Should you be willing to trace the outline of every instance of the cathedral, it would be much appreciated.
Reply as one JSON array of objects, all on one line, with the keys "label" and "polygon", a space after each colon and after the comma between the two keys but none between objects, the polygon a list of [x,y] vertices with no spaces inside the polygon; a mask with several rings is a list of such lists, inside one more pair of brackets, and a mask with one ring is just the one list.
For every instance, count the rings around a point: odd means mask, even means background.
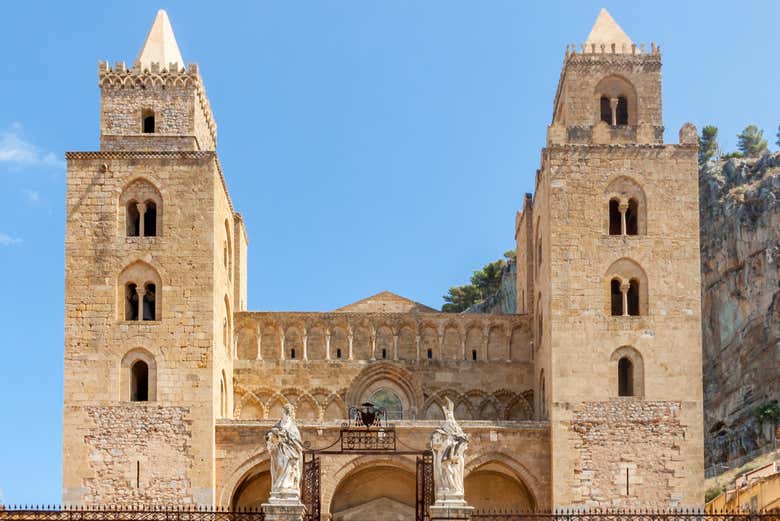
[{"label": "cathedral", "polygon": [[159,11],[134,64],[99,62],[100,150],[67,153],[63,465],[63,502],[70,505],[213,505],[231,509],[258,507],[267,501],[270,487],[269,459],[264,436],[285,409],[293,410],[305,447],[305,491],[309,520],[419,519],[431,436],[448,402],[470,440],[464,468],[466,503],[478,509],[540,510],[563,508],[661,508],[701,506],[703,500],[702,356],[696,128],[686,123],[679,132],[679,144],[663,143],[660,47],[635,44],[604,9],[583,44],[567,45],[533,194],[519,194],[515,231],[517,262],[517,314],[447,314],[387,291],[327,312],[255,312],[247,309],[248,232],[241,214],[233,206],[217,150],[217,129],[199,67],[183,60],[166,12]]}]

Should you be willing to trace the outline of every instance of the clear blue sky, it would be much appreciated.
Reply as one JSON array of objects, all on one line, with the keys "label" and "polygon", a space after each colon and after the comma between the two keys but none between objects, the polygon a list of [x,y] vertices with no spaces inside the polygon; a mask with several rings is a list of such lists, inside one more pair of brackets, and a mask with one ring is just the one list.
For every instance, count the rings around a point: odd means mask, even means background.
[{"label": "clear blue sky", "polygon": [[219,152],[234,203],[246,218],[249,236],[249,308],[255,310],[329,310],[386,288],[437,308],[448,287],[466,282],[471,272],[513,246],[514,216],[524,192],[531,192],[566,44],[584,41],[601,5],[606,7],[635,42],[659,42],[664,56],[664,111],[667,141],[676,143],[678,130],[685,121],[720,126],[723,149],[734,149],[736,132],[751,122],[763,127],[772,144],[780,121],[778,49],[780,2],[684,1],[419,1],[195,2],[191,0],[164,2],[9,2],[4,4],[0,48],[0,187],[3,198],[0,226],[0,267],[4,275],[0,314],[3,368],[0,380],[0,500],[13,503],[60,501],[65,150],[97,150],[99,126],[98,59],[133,61],[158,8],[167,8],[185,61],[199,63],[219,128]]}]

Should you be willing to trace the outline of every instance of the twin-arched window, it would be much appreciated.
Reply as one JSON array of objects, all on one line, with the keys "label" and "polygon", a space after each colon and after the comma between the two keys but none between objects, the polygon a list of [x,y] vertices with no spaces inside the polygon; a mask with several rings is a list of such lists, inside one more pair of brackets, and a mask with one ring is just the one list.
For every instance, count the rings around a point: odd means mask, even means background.
[{"label": "twin-arched window", "polygon": [[647,277],[643,269],[633,260],[626,258],[622,258],[612,264],[607,271],[609,315],[614,316],[635,316],[648,314],[648,298]]},{"label": "twin-arched window", "polygon": [[608,202],[608,220],[607,225],[609,235],[646,235],[646,199],[642,187],[634,180],[625,176],[619,176],[609,183],[605,191]]},{"label": "twin-arched window", "polygon": [[123,225],[124,233],[127,237],[150,237],[159,235],[162,206],[162,197],[156,187],[144,179],[136,179],[123,190],[119,202],[120,209],[124,216],[124,221]]},{"label": "twin-arched window", "polygon": [[598,120],[612,126],[636,125],[638,120],[637,115],[637,96],[633,85],[622,76],[612,75],[602,79],[595,88],[595,96],[598,101]]},{"label": "twin-arched window", "polygon": [[129,321],[159,321],[161,316],[160,295],[161,281],[158,273],[153,267],[141,261],[137,261],[126,267],[120,274],[118,278],[119,304],[119,319]]}]

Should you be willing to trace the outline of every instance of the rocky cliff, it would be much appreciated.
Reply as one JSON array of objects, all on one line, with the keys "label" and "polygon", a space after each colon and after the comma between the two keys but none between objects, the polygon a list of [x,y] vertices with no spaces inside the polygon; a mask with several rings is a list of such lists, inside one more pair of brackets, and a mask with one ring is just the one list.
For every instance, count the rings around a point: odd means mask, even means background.
[{"label": "rocky cliff", "polygon": [[[734,159],[707,164],[700,172],[700,193],[705,424],[705,449],[707,474],[712,475],[736,466],[772,448],[773,439],[771,413],[780,396],[780,152],[752,160]],[[761,416],[760,409],[771,412]]]},{"label": "rocky cliff", "polygon": [[465,310],[464,313],[485,313],[512,314],[516,313],[516,299],[517,295],[516,284],[517,273],[516,272],[516,260],[513,259],[508,261],[501,271],[500,278],[500,286],[498,291],[483,301],[473,305]]}]

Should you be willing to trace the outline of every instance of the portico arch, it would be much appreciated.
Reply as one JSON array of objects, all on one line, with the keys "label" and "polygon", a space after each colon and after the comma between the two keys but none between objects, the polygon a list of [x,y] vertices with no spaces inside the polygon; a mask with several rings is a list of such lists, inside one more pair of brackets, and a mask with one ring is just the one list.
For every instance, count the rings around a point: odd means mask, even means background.
[{"label": "portico arch", "polygon": [[352,461],[338,470],[333,481],[336,485],[330,490],[323,490],[322,511],[330,513],[332,521],[404,521],[415,518],[416,483],[414,463],[404,458],[380,457],[362,457]]},{"label": "portico arch", "polygon": [[538,510],[546,505],[539,505],[540,490],[541,484],[537,476],[530,472],[524,465],[507,454],[496,452],[491,452],[475,457],[465,465],[464,488],[467,502],[478,509]]}]

